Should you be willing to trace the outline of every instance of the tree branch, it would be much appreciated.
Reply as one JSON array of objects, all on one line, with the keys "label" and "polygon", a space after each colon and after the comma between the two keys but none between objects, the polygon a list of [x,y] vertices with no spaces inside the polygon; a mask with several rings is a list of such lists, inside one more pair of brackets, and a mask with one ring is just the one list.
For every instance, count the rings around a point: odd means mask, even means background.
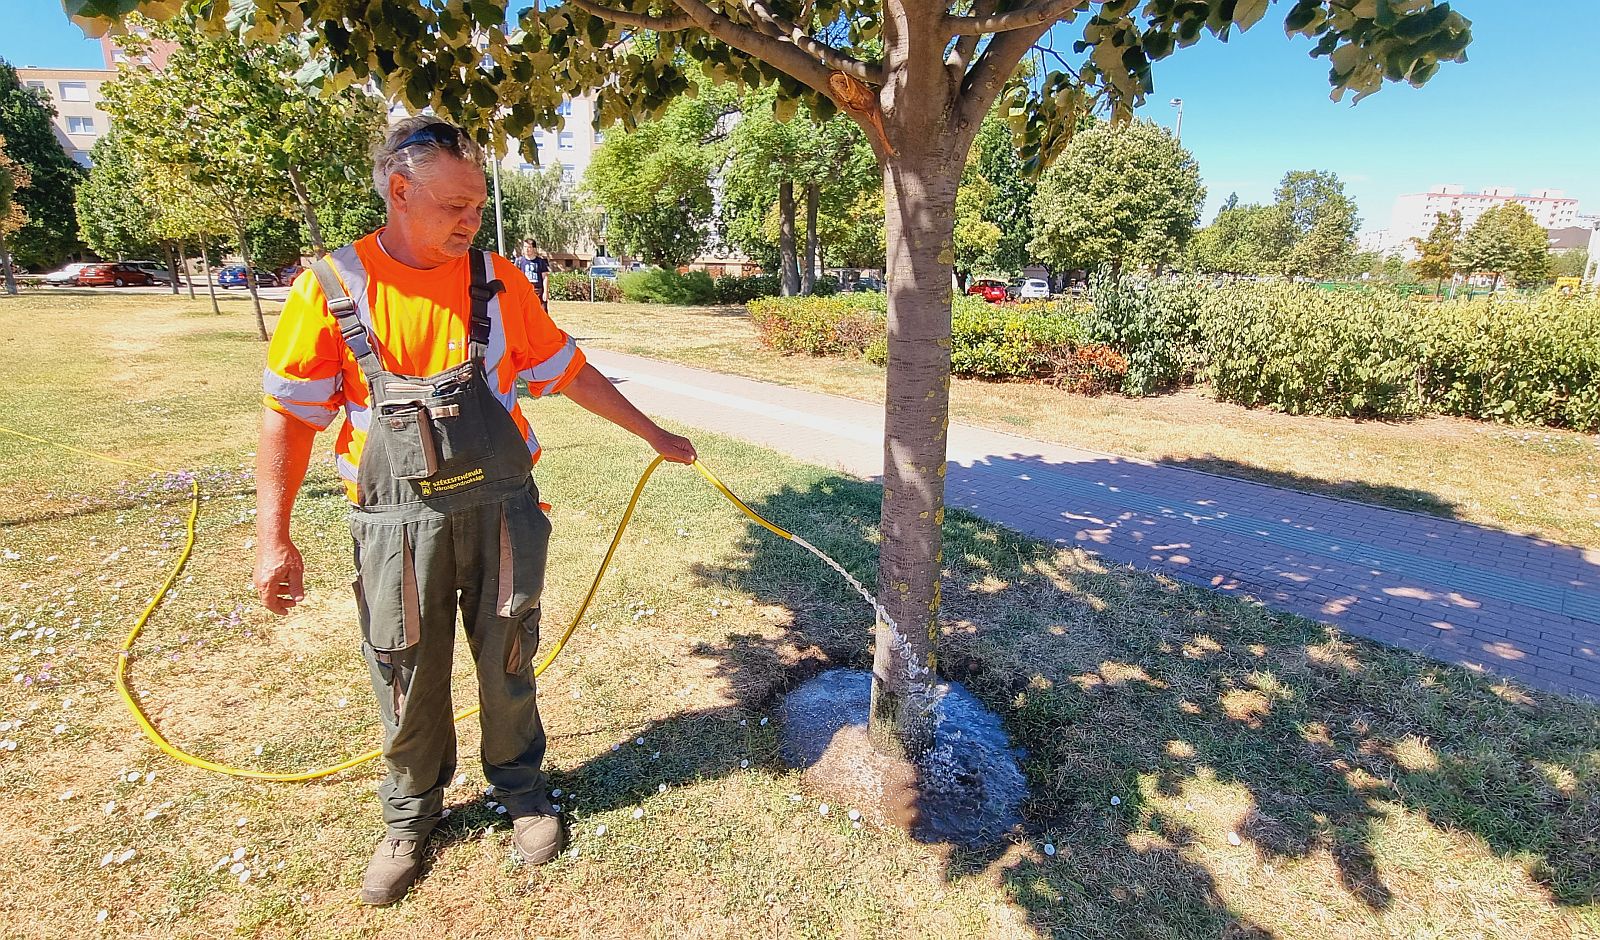
[{"label": "tree branch", "polygon": [[1081,11],[1088,6],[1089,0],[1041,0],[1035,3],[1008,12],[958,16],[945,15],[943,22],[945,28],[951,36],[982,35],[992,33],[1002,33],[1048,25]]},{"label": "tree branch", "polygon": [[1013,30],[1001,33],[992,38],[962,83],[958,107],[961,119],[975,124],[981,122],[1003,87],[1010,80],[1022,58],[1049,29],[1049,25],[1036,25],[1030,28]]},{"label": "tree branch", "polygon": [[751,55],[765,60],[820,93],[831,96],[828,81],[830,72],[821,60],[790,42],[736,22],[726,16],[715,11],[702,0],[672,0],[675,4],[711,37]]},{"label": "tree branch", "polygon": [[[945,62],[951,69],[953,78],[958,81],[965,75],[967,68],[971,62],[981,39],[981,33],[962,34],[956,41],[953,49]],[[973,5],[973,14],[978,17],[993,14],[1000,0],[976,0]]]},{"label": "tree branch", "polygon": [[656,16],[615,9],[592,0],[565,0],[571,5],[594,16],[627,26],[659,32],[672,32],[690,28],[696,25],[692,17],[685,13]]},{"label": "tree branch", "polygon": [[780,17],[762,0],[739,0],[739,5],[752,19],[760,30],[777,39],[791,43],[815,58],[831,69],[849,74],[865,82],[881,84],[882,80],[881,70],[833,48],[812,38],[805,29]]}]

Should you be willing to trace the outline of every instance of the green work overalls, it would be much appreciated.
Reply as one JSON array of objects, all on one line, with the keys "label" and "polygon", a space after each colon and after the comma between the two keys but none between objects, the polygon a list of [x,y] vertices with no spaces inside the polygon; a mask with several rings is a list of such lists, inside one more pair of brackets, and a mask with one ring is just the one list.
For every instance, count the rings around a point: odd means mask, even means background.
[{"label": "green work overalls", "polygon": [[402,376],[383,369],[371,330],[366,276],[353,249],[345,247],[312,266],[340,330],[370,387],[367,437],[357,470],[358,503],[350,517],[357,574],[355,587],[364,651],[383,722],[387,777],[379,790],[389,838],[424,840],[442,816],[443,791],[456,771],[456,744],[450,692],[456,612],[460,612],[476,668],[481,710],[481,761],[486,778],[512,817],[551,812],[541,765],[547,747],[536,703],[533,659],[539,640],[540,603],[551,526],[540,506],[528,446],[505,406],[493,393],[483,367],[502,283],[492,279],[492,259],[474,249],[468,262],[472,273],[469,357],[462,365],[428,377]]}]

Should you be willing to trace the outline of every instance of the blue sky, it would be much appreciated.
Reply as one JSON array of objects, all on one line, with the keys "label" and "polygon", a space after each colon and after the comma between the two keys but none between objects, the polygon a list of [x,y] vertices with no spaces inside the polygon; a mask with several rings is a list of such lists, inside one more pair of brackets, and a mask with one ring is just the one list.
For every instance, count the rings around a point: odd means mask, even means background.
[{"label": "blue sky", "polygon": [[[1327,59],[1311,60],[1308,40],[1286,38],[1278,27],[1289,6],[1282,0],[1256,28],[1223,44],[1209,37],[1155,66],[1157,91],[1140,116],[1172,125],[1171,97],[1184,98],[1183,142],[1197,157],[1209,193],[1206,222],[1231,191],[1245,201],[1268,201],[1277,182],[1289,169],[1325,169],[1337,172],[1360,207],[1364,229],[1386,228],[1393,197],[1438,183],[1460,183],[1473,190],[1496,185],[1561,189],[1580,201],[1580,212],[1600,214],[1600,50],[1594,32],[1600,0],[1454,0],[1453,7],[1474,21],[1474,42],[1465,65],[1446,65],[1423,90],[1391,85],[1355,106],[1328,100]],[[84,40],[63,14],[59,0],[0,0],[21,9],[0,32],[0,57],[16,65],[101,67],[99,44]]]}]

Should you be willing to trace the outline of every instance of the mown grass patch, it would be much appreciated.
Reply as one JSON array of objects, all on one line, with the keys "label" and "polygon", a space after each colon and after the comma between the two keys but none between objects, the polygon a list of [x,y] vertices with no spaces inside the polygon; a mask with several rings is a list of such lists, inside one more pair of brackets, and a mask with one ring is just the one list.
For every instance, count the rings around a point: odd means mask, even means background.
[{"label": "mown grass patch", "polygon": [[[508,825],[485,806],[471,722],[462,727],[462,780],[419,891],[391,911],[359,909],[352,896],[379,826],[370,768],[314,785],[257,784],[194,771],[159,756],[138,734],[109,687],[112,655],[124,629],[170,564],[184,505],[159,477],[89,465],[1,437],[0,552],[0,644],[0,718],[17,750],[0,751],[0,783],[13,796],[13,824],[0,831],[0,935],[266,936],[1055,937],[1586,936],[1598,931],[1595,820],[1600,818],[1600,710],[1345,637],[1306,621],[1044,546],[956,513],[948,522],[944,667],[996,709],[1027,756],[1029,837],[1024,843],[949,855],[819,808],[776,758],[770,706],[789,684],[826,664],[865,664],[870,656],[870,613],[808,555],[748,524],[689,471],[659,474],[591,617],[543,682],[553,781],[572,816],[575,854],[531,872],[507,864]],[[248,481],[260,344],[228,333],[228,318],[191,322],[179,307],[139,309],[138,325],[190,335],[122,355],[127,309],[83,309],[49,337],[22,326],[38,313],[0,304],[0,366],[36,368],[28,396],[0,400],[0,423],[208,475],[199,550],[185,580],[140,645],[134,679],[152,713],[182,744],[250,766],[306,767],[368,747],[377,735],[356,643],[342,499],[320,459],[295,519],[310,574],[310,603],[293,617],[274,620],[250,603]],[[548,450],[537,480],[556,509],[546,630],[557,628],[581,595],[645,455],[642,445],[560,400],[527,404]],[[705,459],[760,510],[817,543],[870,583],[875,559],[877,488],[729,440],[697,437]],[[52,358],[65,328],[86,362],[117,364],[180,393],[185,373],[212,377],[208,392],[168,416],[147,409],[173,401]],[[457,700],[473,695],[463,661]]]}]

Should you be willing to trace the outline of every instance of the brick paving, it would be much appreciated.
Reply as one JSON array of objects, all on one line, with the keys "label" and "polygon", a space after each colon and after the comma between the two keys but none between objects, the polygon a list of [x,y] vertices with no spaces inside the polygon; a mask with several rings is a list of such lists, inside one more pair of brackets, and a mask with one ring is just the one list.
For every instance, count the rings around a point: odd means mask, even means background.
[{"label": "brick paving", "polygon": [[[1112,560],[1224,592],[1251,596],[1276,609],[1324,621],[1356,634],[1554,691],[1600,698],[1600,553],[1440,518],[1402,512],[953,424],[950,433],[946,503],[1049,543],[1078,546]],[[882,465],[882,409],[877,405],[596,349],[589,358],[646,412],[748,441],[866,479],[880,478]]]}]

